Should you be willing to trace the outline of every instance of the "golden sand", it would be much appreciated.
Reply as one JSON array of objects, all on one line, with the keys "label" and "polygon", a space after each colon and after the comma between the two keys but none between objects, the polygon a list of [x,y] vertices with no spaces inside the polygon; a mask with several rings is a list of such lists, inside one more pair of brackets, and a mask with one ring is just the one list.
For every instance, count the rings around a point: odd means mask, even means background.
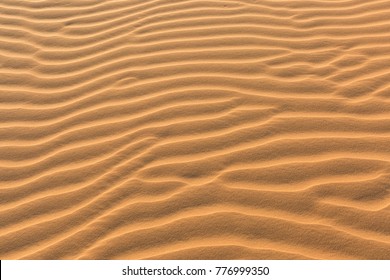
[{"label": "golden sand", "polygon": [[390,1],[384,0],[108,0],[48,0],[38,1],[0,0],[0,259],[390,259]]}]

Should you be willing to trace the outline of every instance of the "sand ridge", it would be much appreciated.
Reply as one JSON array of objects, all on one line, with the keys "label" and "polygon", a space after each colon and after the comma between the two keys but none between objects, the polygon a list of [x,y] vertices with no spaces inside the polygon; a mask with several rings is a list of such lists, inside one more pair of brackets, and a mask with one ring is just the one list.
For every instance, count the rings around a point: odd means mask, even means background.
[{"label": "sand ridge", "polygon": [[390,259],[390,19],[390,2],[382,0],[367,1],[359,0],[225,0],[221,1],[185,0],[90,0],[28,1],[2,0],[0,4],[0,259]]}]

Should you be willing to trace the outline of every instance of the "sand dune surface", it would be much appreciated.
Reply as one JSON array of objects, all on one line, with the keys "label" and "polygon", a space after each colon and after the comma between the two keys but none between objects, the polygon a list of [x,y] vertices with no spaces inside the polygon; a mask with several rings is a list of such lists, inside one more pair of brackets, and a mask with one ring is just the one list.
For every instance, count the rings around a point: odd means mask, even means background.
[{"label": "sand dune surface", "polygon": [[0,0],[0,259],[390,259],[390,1],[382,0],[119,0],[42,0],[36,1]]}]

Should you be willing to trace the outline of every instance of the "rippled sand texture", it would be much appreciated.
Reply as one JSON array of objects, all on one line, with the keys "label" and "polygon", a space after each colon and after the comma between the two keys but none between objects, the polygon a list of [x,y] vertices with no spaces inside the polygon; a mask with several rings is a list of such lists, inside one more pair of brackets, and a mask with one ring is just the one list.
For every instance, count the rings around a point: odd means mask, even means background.
[{"label": "rippled sand texture", "polygon": [[390,259],[390,0],[334,0],[149,0],[51,0],[35,1],[1,0],[0,5],[0,255],[1,259],[332,259]]}]

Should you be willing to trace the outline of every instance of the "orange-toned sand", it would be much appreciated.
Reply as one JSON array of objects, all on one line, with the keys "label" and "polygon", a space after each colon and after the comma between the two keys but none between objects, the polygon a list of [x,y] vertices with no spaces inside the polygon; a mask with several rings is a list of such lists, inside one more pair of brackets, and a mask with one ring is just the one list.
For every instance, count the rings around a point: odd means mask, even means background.
[{"label": "orange-toned sand", "polygon": [[96,0],[0,0],[0,259],[390,259],[390,1],[385,0]]}]

